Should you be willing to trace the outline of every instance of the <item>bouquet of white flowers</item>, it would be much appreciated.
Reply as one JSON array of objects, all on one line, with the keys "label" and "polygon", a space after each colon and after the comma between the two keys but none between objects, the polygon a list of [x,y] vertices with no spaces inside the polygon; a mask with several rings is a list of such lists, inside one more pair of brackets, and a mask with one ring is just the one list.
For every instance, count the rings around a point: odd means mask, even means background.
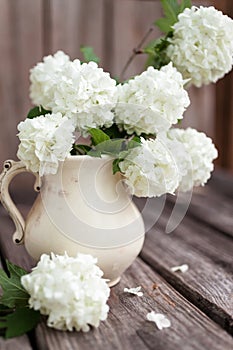
[{"label": "bouquet of white flowers", "polygon": [[[114,172],[119,171],[124,175],[125,182],[129,187],[131,193],[140,196],[159,196],[165,193],[174,193],[175,189],[190,190],[195,185],[204,184],[208,179],[213,168],[212,161],[218,155],[210,139],[203,134],[191,129],[185,130],[169,129],[181,119],[186,108],[189,104],[188,94],[184,87],[186,82],[179,71],[170,63],[164,66],[160,70],[150,66],[146,71],[124,83],[119,84],[93,62],[81,64],[79,60],[72,61],[60,50],[53,56],[44,57],[44,61],[31,70],[31,97],[34,103],[41,105],[31,111],[28,118],[18,125],[20,142],[18,156],[26,165],[28,169],[41,175],[48,174],[55,174],[58,168],[59,161],[63,161],[70,154],[88,154],[92,156],[100,156],[106,153],[113,157]],[[75,142],[74,134],[75,130],[85,137],[90,135],[89,144],[81,145]],[[31,115],[36,112],[40,115]],[[196,172],[197,167],[202,169]]]},{"label": "bouquet of white flowers", "polygon": [[[204,185],[209,178],[213,167],[212,161],[217,157],[217,152],[211,140],[204,133],[191,129],[184,130],[171,128],[183,118],[183,114],[190,102],[186,88],[191,84],[198,86],[216,81],[232,69],[233,42],[231,35],[233,28],[233,20],[213,7],[191,7],[190,1],[184,1],[179,4],[175,1],[171,2],[162,1],[165,17],[155,22],[166,35],[149,44],[141,51],[148,55],[147,65],[149,66],[144,72],[124,82],[118,82],[96,64],[96,56],[89,57],[89,62],[84,63],[77,59],[73,61],[64,52],[59,51],[53,56],[47,56],[31,70],[30,78],[31,82],[30,95],[33,102],[37,107],[30,111],[27,119],[18,125],[20,143],[17,155],[31,172],[39,172],[40,176],[57,173],[58,165],[71,153],[72,155],[87,154],[94,157],[108,154],[113,157],[113,172],[121,172],[130,192],[138,196],[159,196],[166,193],[173,193],[178,189],[184,191],[190,190],[193,186]],[[82,144],[74,137],[78,133],[87,140]],[[172,17],[168,10],[174,11]]]},{"label": "bouquet of white flowers", "polygon": [[[179,122],[190,102],[186,88],[192,84],[198,87],[218,80],[231,70],[233,62],[233,20],[212,7],[194,7],[189,0],[179,2],[161,0],[165,16],[155,23],[166,35],[152,42],[139,52],[148,55],[146,71],[126,81],[119,82],[97,65],[96,55],[90,55],[91,50],[82,49],[86,62],[77,59],[73,61],[62,51],[46,57],[30,71],[30,97],[36,106],[29,113],[26,120],[18,125],[20,143],[17,155],[29,170],[40,175],[56,174],[60,162],[64,161],[69,155],[88,155],[92,157],[100,157],[105,154],[112,156],[113,174],[120,172],[131,193],[137,196],[150,197],[173,193],[177,190],[188,191],[194,186],[204,185],[209,178],[213,167],[213,161],[217,156],[217,151],[210,138],[203,133],[191,128],[185,130],[172,127]],[[108,307],[106,303],[110,291],[99,269],[95,264],[96,260],[90,256],[79,255],[75,258],[52,255],[51,257],[44,255],[37,266],[30,275],[9,265],[10,272],[17,281],[16,285],[23,297],[21,303],[16,297],[11,303],[6,296],[8,286],[4,272],[0,272],[0,282],[4,287],[4,295],[0,302],[8,312],[13,312],[20,304],[29,313],[28,305],[35,310],[32,324],[25,326],[24,331],[28,330],[38,322],[38,309],[44,315],[48,315],[48,325],[60,329],[89,331],[89,325],[96,326],[107,317]],[[8,336],[12,336],[8,315],[5,321],[8,326]],[[7,328],[3,323],[0,328]],[[65,289],[69,282],[69,290]]]}]

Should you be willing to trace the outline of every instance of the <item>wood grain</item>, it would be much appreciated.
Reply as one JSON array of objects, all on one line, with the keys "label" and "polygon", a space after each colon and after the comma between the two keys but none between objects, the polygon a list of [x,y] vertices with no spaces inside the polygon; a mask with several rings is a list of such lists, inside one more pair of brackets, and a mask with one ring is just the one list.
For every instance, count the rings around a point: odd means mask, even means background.
[{"label": "wood grain", "polygon": [[[215,137],[219,152],[218,164],[223,167],[230,169],[233,173],[233,155],[232,151],[233,147],[233,105],[232,101],[233,87],[233,73],[231,72],[223,79],[219,81],[216,85],[216,120],[214,128],[215,130]],[[232,1],[227,0],[219,1],[213,1],[215,7],[222,11],[224,13],[232,18],[233,16],[233,5]]]},{"label": "wood grain", "polygon": [[[189,300],[200,308],[208,315],[231,333],[233,332],[233,302],[232,295],[233,287],[232,262],[233,240],[228,236],[222,235],[221,231],[215,230],[207,224],[197,221],[187,214],[176,230],[169,235],[164,233],[171,211],[166,207],[156,224],[150,230],[147,234],[144,248],[141,255],[144,261],[148,263]],[[170,267],[183,264],[186,263],[190,266],[189,272],[185,274],[173,273]],[[151,209],[144,212],[145,222],[152,222],[155,214]],[[154,212],[156,209],[156,201],[154,201]]]},{"label": "wood grain", "polygon": [[[213,228],[218,230],[233,237],[233,198],[230,198],[216,190],[210,186],[206,186],[203,188],[199,188],[193,192],[192,196],[192,200],[189,206],[188,212],[187,212],[189,216],[193,217],[193,219],[199,220],[203,222],[208,226],[212,226]],[[168,196],[168,203],[170,202],[172,206],[176,201],[176,196]]]},{"label": "wood grain", "polygon": [[215,190],[216,191],[232,199],[233,199],[233,194],[232,175],[233,177],[232,173],[228,172],[225,171],[227,170],[222,170],[218,168],[217,171],[214,172],[209,182],[209,186],[213,187]]},{"label": "wood grain", "polygon": [[103,44],[103,0],[94,1],[90,0],[83,1],[81,0],[68,0],[64,2],[63,0],[50,0],[51,2],[51,46],[50,51],[53,53],[61,49],[71,56],[71,59],[80,58],[80,45],[92,46],[97,54],[102,58]]},{"label": "wood grain", "polygon": [[31,350],[32,348],[28,338],[27,335],[25,335],[21,336],[16,338],[5,340],[1,337],[0,338],[0,349],[3,350]]},{"label": "wood grain", "polygon": [[[91,334],[63,333],[63,340],[64,350],[77,349],[82,349],[87,350],[93,346],[97,349],[101,349],[105,348],[110,349],[151,349],[170,350],[185,343],[185,349],[203,349],[210,345],[214,349],[221,349],[221,345],[225,350],[232,346],[233,342],[232,338],[220,330],[220,334],[214,333],[220,328],[198,310],[189,303],[139,259],[138,259],[123,276],[121,281],[116,287],[112,288],[111,295],[109,301],[110,311],[108,319],[100,325],[99,329],[93,330]],[[40,348],[45,348],[49,345],[48,349],[59,348],[58,336],[62,333],[49,330],[48,331],[42,326],[38,340]],[[152,310],[166,314],[170,320],[172,325],[170,328],[159,331],[154,324],[146,321],[146,314]],[[123,292],[124,287],[131,287],[140,285],[143,287],[144,297],[139,297],[132,296]],[[189,337],[191,328],[193,336]]]},{"label": "wood grain", "polygon": [[[29,87],[29,69],[41,59],[42,55],[42,37],[41,33],[42,23],[41,19],[42,13],[42,1],[38,0],[33,2],[29,0],[13,1],[15,0],[0,0],[0,50],[1,54],[0,67],[0,116],[1,120],[0,137],[0,169],[2,170],[3,161],[10,158],[17,159],[16,155],[18,143],[17,132],[17,124],[25,118],[30,107],[29,95],[28,91]],[[27,189],[28,184],[23,177],[19,177],[16,188]]]}]

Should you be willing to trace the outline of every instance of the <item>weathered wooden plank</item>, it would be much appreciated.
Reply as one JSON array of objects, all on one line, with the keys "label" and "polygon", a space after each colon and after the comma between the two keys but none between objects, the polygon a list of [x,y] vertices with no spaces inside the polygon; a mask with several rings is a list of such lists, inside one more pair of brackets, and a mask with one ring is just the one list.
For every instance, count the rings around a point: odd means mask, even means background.
[{"label": "weathered wooden plank", "polygon": [[[218,191],[216,191],[214,187],[208,186],[203,187],[205,188],[199,188],[192,193],[192,199],[187,212],[187,215],[201,221],[207,225],[212,227],[216,229],[233,237],[233,199],[227,197],[223,194]],[[172,196],[168,196],[168,203],[170,202],[172,206],[176,201],[176,197]],[[180,206],[182,206],[182,202]]]},{"label": "weathered wooden plank", "polygon": [[217,169],[213,174],[209,182],[209,186],[214,188],[215,191],[223,194],[228,197],[233,198],[233,174],[229,172],[224,171],[226,170]]},{"label": "weathered wooden plank", "polygon": [[192,127],[197,129],[197,130],[205,132],[209,137],[214,138],[214,127],[215,105],[215,91],[216,87],[213,85],[208,85],[201,88],[197,88],[193,86],[188,89],[188,91],[191,103],[184,114],[184,117],[181,122],[180,126],[183,128]]},{"label": "weathered wooden plank", "polygon": [[[218,147],[219,151],[219,157],[217,163],[221,166],[229,169],[233,172],[233,156],[232,152],[233,144],[232,138],[233,134],[233,105],[232,101],[233,85],[233,71],[223,79],[218,82],[216,86],[216,108],[215,131],[215,135],[216,143]],[[233,5],[232,1],[226,0],[218,1],[214,0],[213,3],[215,7],[222,11],[229,16],[233,18]]]},{"label": "weathered wooden plank", "polygon": [[[77,349],[87,350],[93,347],[96,349],[152,349],[155,345],[161,350],[168,350],[185,344],[185,349],[195,349],[206,348],[210,346],[214,349],[230,349],[233,344],[232,338],[201,312],[190,304],[139,259],[138,259],[123,276],[121,282],[116,287],[112,288],[111,295],[109,300],[110,312],[107,321],[103,322],[98,329],[93,330],[89,333],[67,333],[55,331],[47,328],[43,325],[39,326],[36,332],[36,339],[39,349],[61,349],[66,350]],[[146,321],[146,314],[152,310],[163,313],[170,319],[172,324],[171,328],[161,331],[156,330],[155,325]],[[132,296],[123,292],[124,287],[143,285],[144,296],[140,298]],[[191,328],[193,336],[190,337]]]},{"label": "weathered wooden plank", "polygon": [[51,52],[54,52],[60,49],[69,54],[73,58],[80,58],[80,51],[79,49],[81,45],[92,46],[97,54],[102,58],[103,38],[103,1],[101,0],[96,1],[88,0],[84,1],[80,0],[68,0],[64,2],[63,0],[51,0]]},{"label": "weathered wooden plank", "polygon": [[[26,334],[22,336],[18,337],[17,338],[5,340],[0,335],[0,349],[3,350],[10,350],[12,349],[17,350],[21,350],[23,349],[28,350],[32,349],[30,342]],[[0,260],[0,268],[2,268],[1,259]],[[1,288],[0,290],[0,296],[1,294]],[[1,255],[1,250],[0,252],[0,257]]]},{"label": "weathered wooden plank", "polygon": [[[170,210],[165,209],[156,224],[147,235],[145,244],[141,255],[144,260],[152,266],[170,283],[188,299],[195,304],[213,319],[230,332],[233,332],[233,307],[232,292],[233,288],[232,261],[233,242],[231,238],[214,229],[194,220],[187,215],[176,230],[171,235],[165,234],[165,230],[170,214]],[[187,263],[190,267],[189,272],[185,274],[173,273],[170,267],[182,264]],[[152,222],[155,214],[152,209],[144,212],[145,222]],[[154,212],[156,209],[156,202],[154,202]]]},{"label": "weathered wooden plank", "polygon": [[[186,300],[157,274],[149,267],[139,259],[138,259],[123,276],[121,282],[116,287],[112,288],[110,300],[109,299],[110,311],[109,316],[107,321],[103,322],[99,328],[88,333],[75,333],[61,332],[49,329],[44,324],[37,327],[34,340],[36,342],[38,349],[59,349],[66,350],[77,349],[87,350],[93,346],[97,349],[119,349],[123,348],[132,349],[152,349],[156,345],[162,350],[168,350],[185,345],[187,349],[197,349],[210,347],[217,350],[227,350],[232,348],[233,342],[232,338],[223,330],[200,311]],[[9,226],[9,221],[5,223],[5,228],[1,228],[0,233],[0,246],[4,254],[16,263],[27,268],[32,265],[26,254],[21,247],[15,247],[6,231],[12,230]],[[152,310],[166,314],[172,323],[171,328],[158,331],[155,325],[146,321],[146,314]],[[139,285],[143,286],[144,296],[141,298],[132,296],[123,292],[124,287],[132,287]],[[163,260],[166,263],[168,253],[163,253]],[[179,259],[179,251],[177,251],[175,262]],[[189,337],[191,331],[193,336]],[[156,253],[156,246],[153,251]]]},{"label": "weathered wooden plank", "polygon": [[1,337],[0,338],[0,349],[3,350],[31,350],[32,348],[28,338],[27,335],[25,335],[21,336],[16,338],[5,340]]},{"label": "weathered wooden plank", "polygon": [[[17,125],[19,121],[24,119],[30,106],[28,94],[29,82],[29,70],[34,64],[40,60],[42,55],[41,16],[41,0],[34,1],[26,0],[19,1],[9,0],[0,0],[0,50],[1,54],[0,67],[0,103],[1,107],[0,114],[1,121],[0,140],[0,167],[2,167],[2,162],[6,159],[11,158],[16,159],[16,154],[18,141],[16,136],[17,130]],[[18,182],[23,189],[24,181]]]},{"label": "weathered wooden plank", "polygon": [[[114,59],[112,71],[114,76],[120,76],[123,68],[134,48],[136,48],[149,28],[153,26],[153,22],[161,15],[161,6],[159,2],[142,2],[126,0],[124,1],[114,1],[114,38],[113,36],[114,44]],[[137,55],[132,62],[123,78],[126,79],[134,75],[139,73],[143,70],[146,58],[142,55]],[[147,39],[147,42],[159,36],[159,30],[155,27],[153,31]]]},{"label": "weathered wooden plank", "polygon": [[[207,86],[202,86],[201,88],[197,88],[193,86],[188,89],[188,91],[191,103],[187,110],[184,114],[184,118],[180,125],[183,128],[192,127],[197,129],[197,130],[205,132],[208,136],[213,138],[215,135],[214,127],[215,115],[215,101],[216,85],[211,84]],[[195,0],[191,2],[197,6],[211,6],[213,1],[207,0],[203,1]]]}]

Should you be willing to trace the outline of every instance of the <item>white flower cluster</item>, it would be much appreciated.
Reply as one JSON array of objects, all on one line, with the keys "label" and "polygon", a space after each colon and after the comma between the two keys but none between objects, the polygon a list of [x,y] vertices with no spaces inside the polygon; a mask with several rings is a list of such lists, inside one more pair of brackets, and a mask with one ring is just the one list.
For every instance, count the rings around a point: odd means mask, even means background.
[{"label": "white flower cluster", "polygon": [[215,82],[231,70],[233,62],[233,42],[232,38],[233,28],[233,20],[213,7],[202,7],[198,8],[194,6],[191,9],[187,8],[178,16],[178,21],[174,25],[174,29],[173,36],[170,40],[170,44],[167,49],[167,55],[171,60],[176,68],[180,71],[185,79],[191,79],[190,83],[198,87],[211,82]]},{"label": "white flower cluster", "polygon": [[59,112],[74,120],[75,127],[79,130],[85,133],[88,128],[96,128],[104,126],[112,126],[114,114],[112,110],[116,103],[117,96],[116,81],[110,77],[109,73],[104,72],[102,68],[98,68],[97,64],[93,62],[85,63],[81,64],[79,60],[70,61],[69,56],[65,55],[62,51],[58,51],[54,56],[48,56],[44,58],[44,62],[38,63],[31,71],[30,77],[31,83],[30,92],[30,96],[34,104],[41,105],[46,109],[50,110],[54,113]]},{"label": "white flower cluster", "polygon": [[183,79],[181,74],[170,63],[159,70],[150,67],[144,72],[122,85],[118,85],[118,102],[115,111],[117,124],[121,125],[126,130],[129,135],[135,132],[139,135],[143,133],[148,134],[154,134],[169,129],[177,120],[182,118],[186,107],[189,105],[189,97],[183,86],[185,82]]},{"label": "white flower cluster", "polygon": [[152,140],[144,140],[141,136],[141,145],[130,150],[128,155],[124,160],[119,163],[120,170],[124,174],[125,182],[129,187],[129,191],[133,194],[140,197],[147,197],[160,196],[166,193],[174,193],[179,183],[180,179],[179,169],[178,168],[175,159],[167,146],[158,139]]},{"label": "white flower cluster", "polygon": [[[195,186],[204,185],[210,177],[210,174],[213,169],[213,161],[218,155],[216,148],[212,142],[211,138],[207,137],[204,133],[191,128],[187,128],[186,130],[174,128],[168,131],[167,135],[171,140],[180,142],[183,146],[190,160],[189,162],[184,158],[183,168],[187,170],[184,172],[179,184],[179,190],[184,191],[191,190]],[[177,163],[182,164],[182,160],[180,157]]]},{"label": "white flower cluster", "polygon": [[33,119],[27,119],[19,124],[18,127],[19,132],[18,136],[21,142],[18,149],[17,155],[25,164],[27,168],[34,172],[39,172],[40,176],[48,174],[56,174],[59,165],[59,161],[63,161],[70,153],[74,139],[74,127],[71,120],[61,115],[61,113],[57,113],[55,114],[48,114],[44,116],[42,115]]},{"label": "white flower cluster", "polygon": [[43,254],[39,262],[32,272],[22,277],[20,282],[30,295],[29,303],[30,307],[36,310],[40,310],[41,314],[48,315],[47,325],[60,330],[81,330],[85,332],[89,330],[91,326],[98,327],[101,320],[106,320],[109,308],[106,303],[110,293],[110,290],[105,280],[101,278],[103,273],[96,265],[96,260],[91,255],[79,254],[74,258],[66,255],[62,256],[51,254],[51,259],[49,255]]}]

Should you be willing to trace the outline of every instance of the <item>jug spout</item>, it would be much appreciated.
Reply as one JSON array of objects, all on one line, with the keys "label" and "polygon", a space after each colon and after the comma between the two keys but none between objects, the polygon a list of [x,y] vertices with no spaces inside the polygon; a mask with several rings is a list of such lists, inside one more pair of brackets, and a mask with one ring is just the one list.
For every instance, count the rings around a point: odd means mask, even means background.
[{"label": "jug spout", "polygon": [[[15,234],[14,232],[13,239],[14,243],[18,244],[22,244],[24,240],[25,222],[21,214],[13,202],[10,196],[9,191],[9,186],[13,178],[18,174],[24,172],[32,172],[27,170],[23,162],[21,161],[6,160],[4,163],[3,170],[0,176],[0,200],[3,206],[7,211],[9,215],[12,219],[15,225],[16,229]],[[38,174],[33,173],[36,177],[34,188],[37,193],[40,189],[40,179]]]}]

